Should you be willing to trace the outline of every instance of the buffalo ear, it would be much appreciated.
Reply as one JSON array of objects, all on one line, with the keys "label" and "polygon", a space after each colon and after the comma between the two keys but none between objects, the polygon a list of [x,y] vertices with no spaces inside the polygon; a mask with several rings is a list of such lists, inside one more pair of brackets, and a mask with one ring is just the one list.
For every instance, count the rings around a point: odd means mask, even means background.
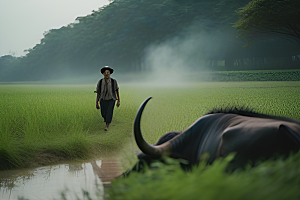
[{"label": "buffalo ear", "polygon": [[181,133],[179,132],[171,131],[173,132],[169,132],[165,134],[162,136],[161,137],[158,141],[158,142],[154,144],[155,146],[160,145],[172,139]]},{"label": "buffalo ear", "polygon": [[287,136],[293,141],[294,145],[297,145],[299,149],[300,145],[300,134],[295,131],[287,125],[283,124],[282,123],[279,127],[279,134],[285,135]]}]

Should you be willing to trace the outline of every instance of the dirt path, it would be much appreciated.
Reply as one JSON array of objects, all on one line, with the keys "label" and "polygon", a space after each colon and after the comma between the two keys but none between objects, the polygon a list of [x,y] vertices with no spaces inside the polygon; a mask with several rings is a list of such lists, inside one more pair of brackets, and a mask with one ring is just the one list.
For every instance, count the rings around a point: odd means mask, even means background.
[{"label": "dirt path", "polygon": [[101,165],[100,167],[96,162],[96,161],[91,162],[93,169],[94,173],[100,178],[103,184],[110,184],[112,180],[118,177],[122,174],[120,167],[120,162],[117,160],[113,159],[110,159],[106,160],[102,160]]}]

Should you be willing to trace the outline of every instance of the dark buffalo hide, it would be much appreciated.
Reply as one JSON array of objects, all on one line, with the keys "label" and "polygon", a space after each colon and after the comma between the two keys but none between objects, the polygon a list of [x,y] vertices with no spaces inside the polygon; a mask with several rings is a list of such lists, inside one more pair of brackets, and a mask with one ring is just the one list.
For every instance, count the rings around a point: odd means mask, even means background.
[{"label": "dark buffalo hide", "polygon": [[230,170],[235,170],[236,168],[245,166],[249,162],[254,166],[256,161],[263,159],[267,159],[276,155],[288,156],[292,152],[297,152],[300,147],[300,121],[296,119],[290,118],[267,115],[253,112],[248,109],[239,109],[235,108],[227,109],[215,109],[201,117],[185,130],[181,132],[170,132],[163,135],[156,144],[150,145],[144,140],[140,128],[140,122],[142,113],[145,106],[151,97],[142,103],[136,115],[134,123],[134,131],[136,142],[142,152],[138,156],[140,162],[132,169],[138,171],[146,164],[149,165],[154,160],[162,160],[166,156],[173,158],[187,160],[189,166],[197,165],[204,154],[209,154],[209,158],[207,162],[210,164],[218,157],[225,157],[231,153],[236,153],[229,166]]}]

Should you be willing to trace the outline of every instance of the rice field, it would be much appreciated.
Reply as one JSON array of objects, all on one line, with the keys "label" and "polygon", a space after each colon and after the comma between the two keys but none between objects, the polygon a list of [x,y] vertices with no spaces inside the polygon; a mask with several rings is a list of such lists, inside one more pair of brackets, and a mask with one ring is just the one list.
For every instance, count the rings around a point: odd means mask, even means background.
[{"label": "rice field", "polygon": [[133,141],[132,124],[137,110],[142,101],[150,96],[154,97],[147,105],[142,118],[142,131],[146,140],[150,143],[154,143],[164,133],[170,131],[180,131],[185,129],[201,116],[216,107],[239,106],[248,106],[258,112],[295,118],[300,120],[300,82],[296,81],[286,82],[209,82],[174,85],[151,86],[147,84],[120,84],[121,107],[115,107],[114,116],[109,131],[102,131],[105,125],[99,111],[95,107],[95,85],[36,85],[20,84],[0,85],[0,169],[48,164],[66,159],[86,159],[92,156],[106,156],[119,152],[129,145],[132,149],[137,149]]}]

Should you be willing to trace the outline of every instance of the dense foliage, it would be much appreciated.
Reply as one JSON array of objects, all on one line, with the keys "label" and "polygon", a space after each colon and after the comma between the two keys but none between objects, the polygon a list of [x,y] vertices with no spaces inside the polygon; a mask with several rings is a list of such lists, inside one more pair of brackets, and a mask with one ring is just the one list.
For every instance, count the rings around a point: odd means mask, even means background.
[{"label": "dense foliage", "polygon": [[261,34],[275,34],[279,36],[285,36],[289,38],[294,38],[298,42],[300,42],[300,23],[298,19],[300,18],[300,1],[296,0],[276,0],[278,1],[270,0],[254,0],[237,12],[240,17],[239,21],[235,23],[235,27],[241,30],[249,37],[253,39],[261,36]]},{"label": "dense foliage", "polygon": [[[27,54],[19,59],[12,56],[4,56],[0,58],[0,81],[13,81],[58,79],[66,75],[71,76],[81,76],[93,74],[99,71],[100,66],[111,65],[120,72],[134,72],[147,69],[147,53],[150,47],[168,44],[173,44],[167,47],[178,53],[174,56],[179,58],[184,57],[192,63],[192,68],[208,68],[212,70],[239,70],[250,69],[242,64],[234,68],[235,60],[239,58],[268,57],[287,57],[288,63],[273,67],[268,65],[268,69],[289,68],[299,68],[299,63],[291,63],[291,56],[298,54],[295,48],[281,42],[274,42],[274,38],[270,39],[268,44],[263,44],[248,48],[242,48],[246,41],[236,37],[239,33],[231,25],[239,19],[235,11],[239,8],[244,6],[251,0],[204,0],[200,1],[194,0],[152,0],[116,0],[86,16],[78,17],[74,22],[60,28],[45,31],[44,36],[40,43],[31,48],[26,50]],[[274,19],[268,16],[269,11],[262,10],[265,19]],[[249,65],[261,68],[264,68],[255,61]],[[210,63],[216,63],[220,60],[224,61],[224,65],[220,66]],[[183,42],[192,38],[192,43],[188,45]]]},{"label": "dense foliage", "polygon": [[219,81],[300,81],[300,70],[253,70],[251,71],[238,71],[240,72],[232,71],[224,71],[211,73],[211,76],[206,77],[212,79],[210,80]]}]

